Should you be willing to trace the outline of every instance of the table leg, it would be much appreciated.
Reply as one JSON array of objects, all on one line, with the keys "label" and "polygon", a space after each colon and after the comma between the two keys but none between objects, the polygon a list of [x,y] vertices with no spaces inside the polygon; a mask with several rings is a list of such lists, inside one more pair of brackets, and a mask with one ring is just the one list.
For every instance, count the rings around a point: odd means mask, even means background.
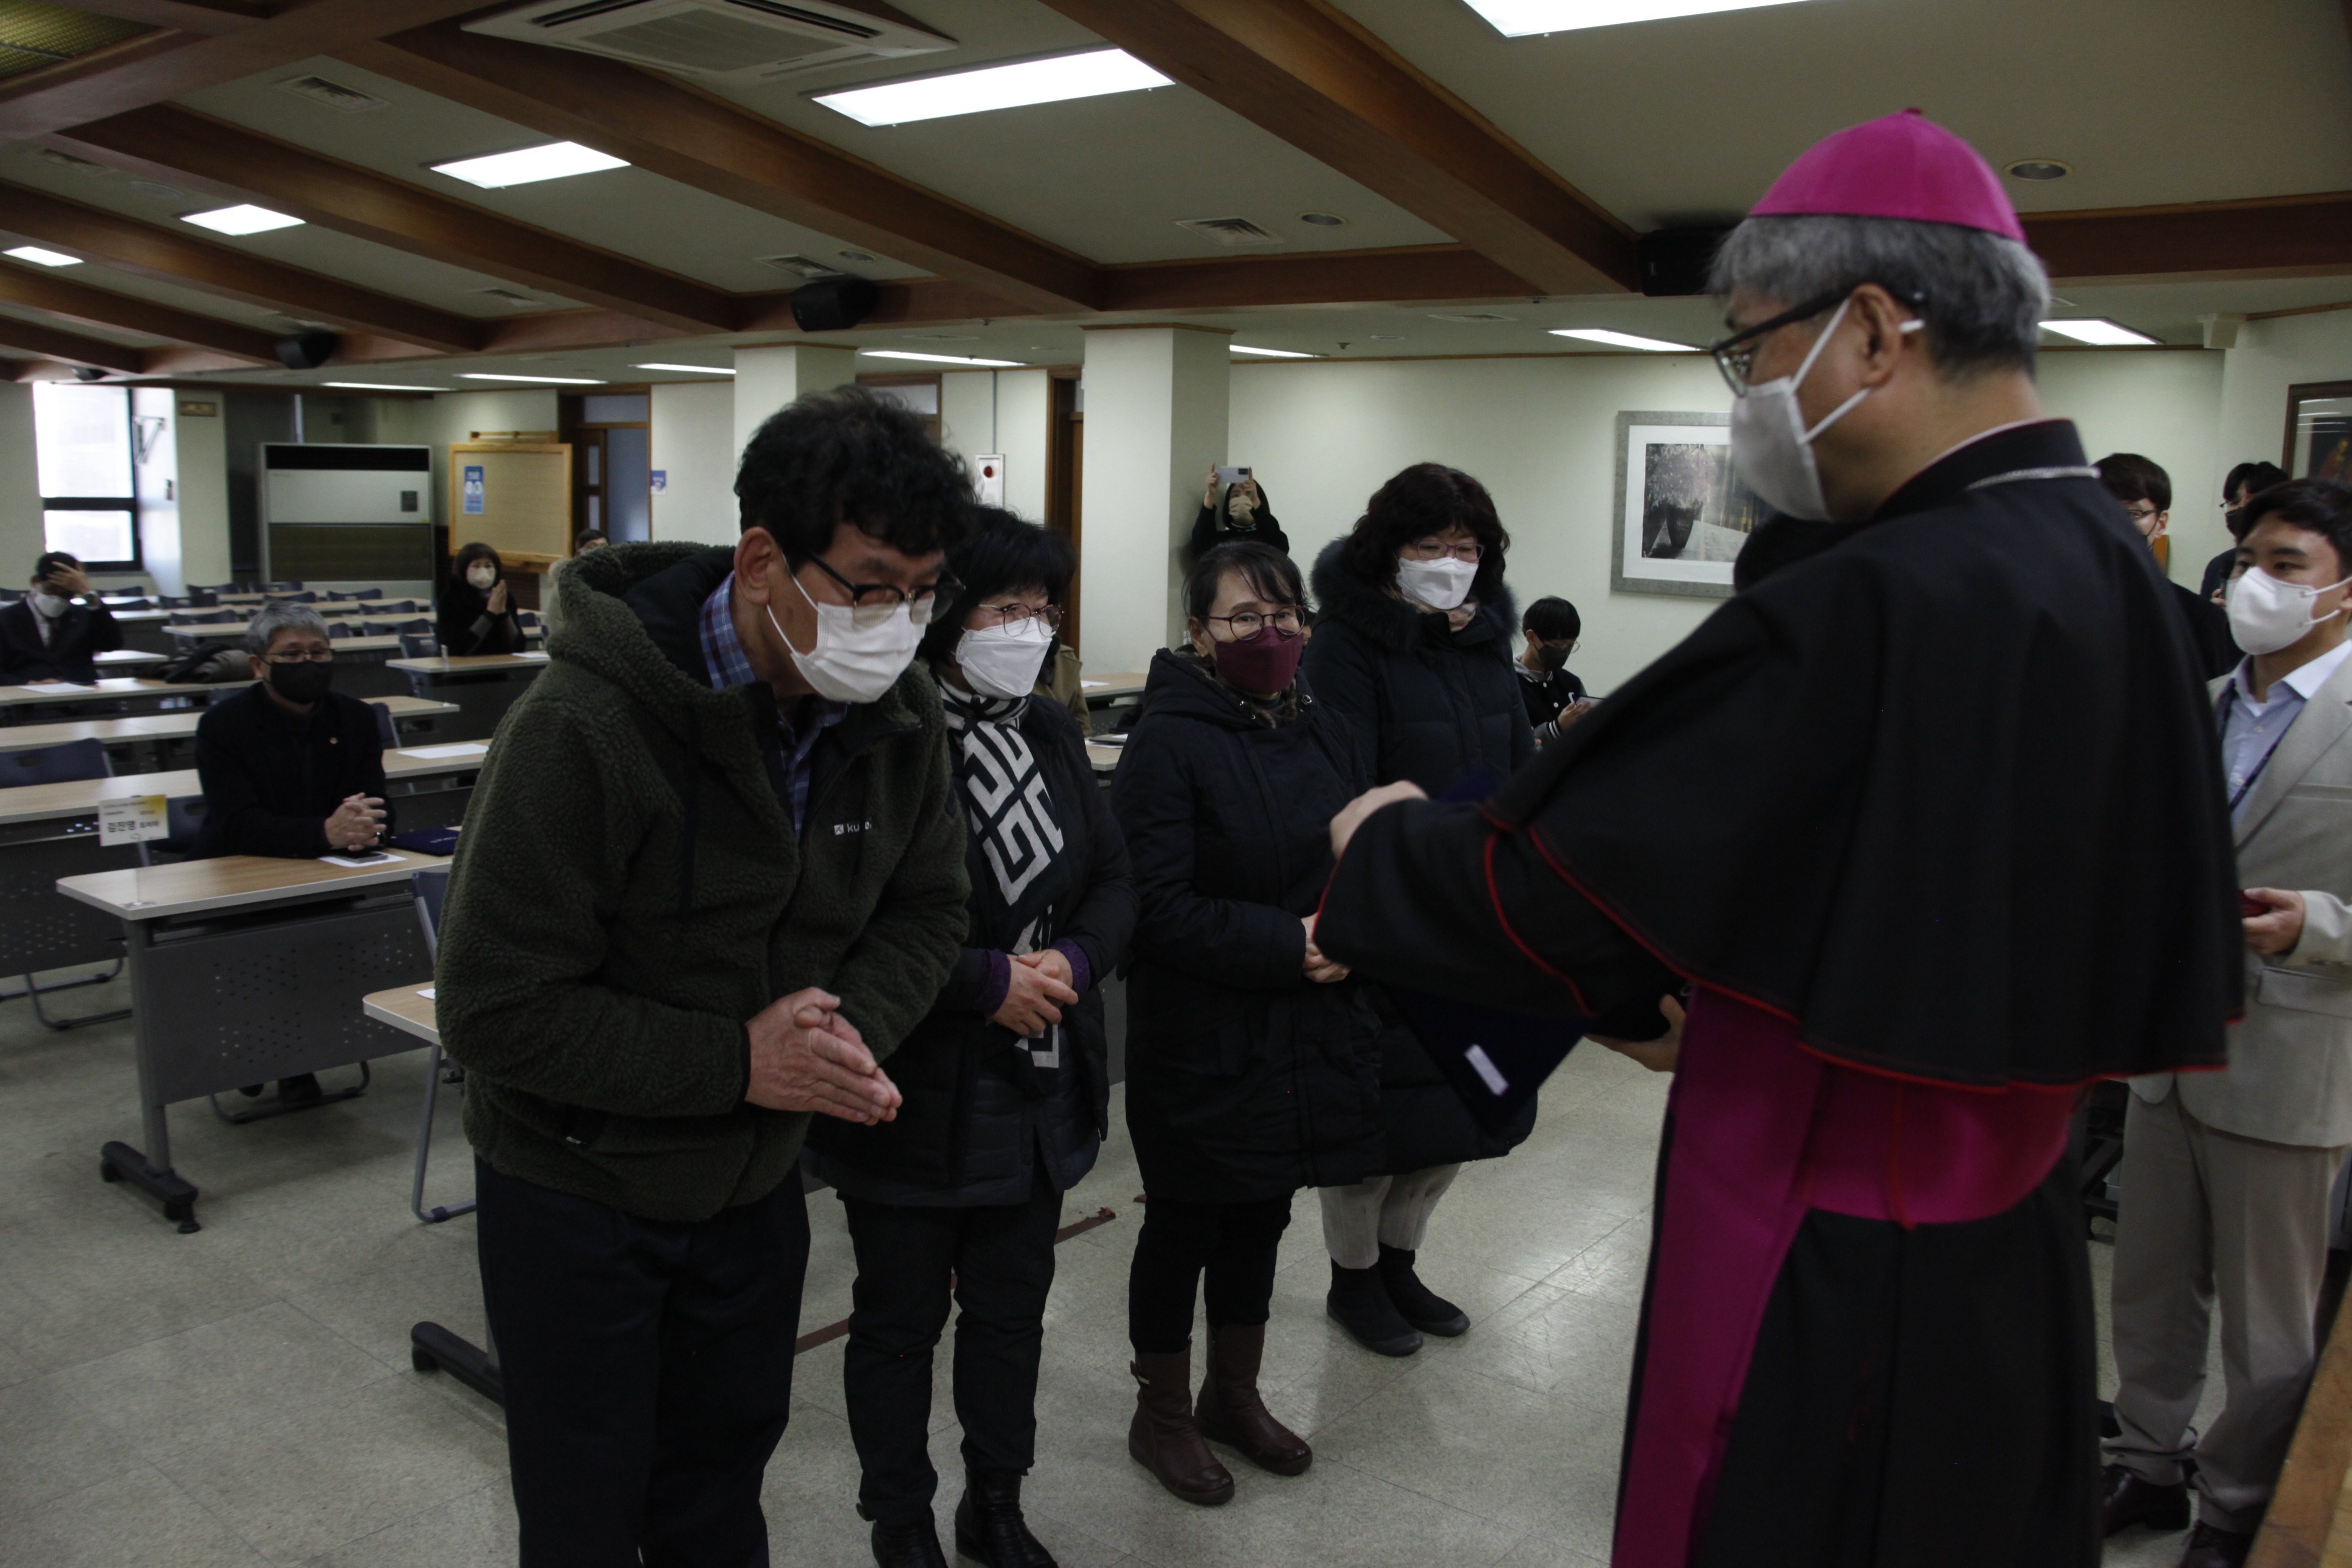
[{"label": "table leg", "polygon": [[180,1234],[192,1234],[202,1228],[194,1215],[198,1189],[171,1169],[166,1105],[158,1088],[152,1043],[156,999],[149,994],[147,955],[151,945],[150,922],[127,920],[124,923],[137,1036],[137,1068],[146,1153],[120,1142],[110,1142],[101,1148],[100,1179],[110,1183],[129,1182],[160,1201],[166,1218],[176,1222]]}]

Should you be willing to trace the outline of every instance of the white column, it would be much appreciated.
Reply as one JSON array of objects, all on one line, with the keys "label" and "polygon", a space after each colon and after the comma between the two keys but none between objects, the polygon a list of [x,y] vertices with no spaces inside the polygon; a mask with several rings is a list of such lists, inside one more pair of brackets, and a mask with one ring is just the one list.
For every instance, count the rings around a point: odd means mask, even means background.
[{"label": "white column", "polygon": [[[812,344],[787,344],[735,350],[733,452],[739,456],[761,424],[803,393],[853,384],[856,379],[856,350]],[[731,468],[726,479],[732,485]]]},{"label": "white column", "polygon": [[1141,672],[1156,649],[1171,645],[1182,633],[1181,551],[1197,514],[1205,470],[1225,458],[1230,401],[1229,332],[1190,327],[1090,328],[1086,334],[1083,478],[1080,513],[1082,658],[1091,669]]},{"label": "white column", "polygon": [[36,557],[47,549],[43,513],[37,483],[32,384],[0,380],[0,582],[21,588]]}]

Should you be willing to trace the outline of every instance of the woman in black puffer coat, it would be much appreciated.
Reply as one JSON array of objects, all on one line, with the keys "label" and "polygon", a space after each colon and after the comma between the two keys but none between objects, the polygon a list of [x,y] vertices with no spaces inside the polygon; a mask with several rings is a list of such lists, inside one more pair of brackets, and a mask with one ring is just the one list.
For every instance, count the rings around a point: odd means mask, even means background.
[{"label": "woman in black puffer coat", "polygon": [[[1195,565],[1187,584],[1190,646],[1155,656],[1144,706],[1115,778],[1112,806],[1128,841],[1141,903],[1129,998],[1127,1117],[1149,1201],[1130,1273],[1129,1323],[1139,1389],[1129,1452],[1181,1499],[1211,1505],[1230,1500],[1234,1481],[1203,1440],[1220,1441],[1275,1474],[1297,1475],[1312,1462],[1308,1446],[1268,1415],[1255,1388],[1281,1237],[1297,1188],[1359,1182],[1380,1164],[1381,1110],[1375,1052],[1380,1026],[1370,992],[1314,947],[1309,928],[1331,868],[1329,818],[1367,786],[1344,725],[1296,676],[1303,595],[1297,566],[1263,544],[1221,545]],[[1193,1305],[1204,1274],[1209,1337],[1207,1375],[1196,1405],[1188,1381]]]},{"label": "woman in black puffer coat", "polygon": [[[1381,487],[1351,532],[1326,548],[1312,573],[1319,619],[1304,667],[1322,701],[1347,716],[1361,769],[1376,785],[1408,780],[1435,797],[1483,773],[1489,789],[1534,754],[1535,743],[1511,661],[1517,620],[1503,575],[1508,540],[1486,489],[1471,476],[1438,464],[1407,468]],[[1327,1185],[1320,1195],[1333,1273],[1328,1310],[1363,1345],[1387,1355],[1412,1354],[1425,1331],[1451,1337],[1467,1331],[1467,1316],[1420,1281],[1415,1264],[1433,1210],[1464,1163],[1507,1154],[1533,1130],[1535,1102],[1500,1133],[1482,1130],[1397,1014],[1382,998],[1381,1077],[1387,1142],[1380,1174],[1349,1186]]]},{"label": "woman in black puffer coat", "polygon": [[962,1554],[1005,1568],[1051,1568],[1052,1559],[1026,1529],[1018,1498],[1034,1450],[1034,1399],[1062,1195],[1093,1167],[1107,1124],[1108,1067],[1100,982],[1124,959],[1138,905],[1125,849],[1066,709],[1033,692],[1073,569],[1064,540],[995,509],[976,509],[966,539],[949,553],[948,573],[963,584],[952,614],[931,625],[921,647],[937,675],[950,734],[958,802],[968,826],[969,931],[956,968],[931,1011],[887,1060],[904,1101],[895,1120],[870,1126],[826,1118],[809,1133],[805,1166],[841,1194],[858,1264],[845,1363],[845,1404],[863,1472],[859,1500],[881,1568],[938,1568],[943,1562],[931,1518],[937,1477],[928,1457],[933,1352],[954,1298],[960,1304],[953,1384],[968,1483],[954,1521]]}]

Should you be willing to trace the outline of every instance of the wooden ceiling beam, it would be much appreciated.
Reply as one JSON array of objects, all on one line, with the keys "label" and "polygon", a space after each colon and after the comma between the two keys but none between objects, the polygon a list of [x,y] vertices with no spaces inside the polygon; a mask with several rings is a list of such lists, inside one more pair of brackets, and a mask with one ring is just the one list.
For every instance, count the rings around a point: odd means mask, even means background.
[{"label": "wooden ceiling beam", "polygon": [[147,351],[0,315],[0,347],[71,365],[85,365],[128,374],[144,374]]},{"label": "wooden ceiling beam", "polygon": [[1046,0],[1046,5],[1452,237],[1549,294],[1623,293],[1638,287],[1633,235],[1489,122],[1325,0]]},{"label": "wooden ceiling beam", "polygon": [[94,55],[87,70],[76,60],[0,85],[0,141],[30,138],[286,66],[319,54],[328,54],[383,34],[419,26],[479,9],[479,0],[304,0],[247,25],[208,34],[191,30],[131,41],[134,51],[102,63]]},{"label": "wooden ceiling beam", "polygon": [[233,32],[270,19],[280,8],[266,0],[74,0],[74,9],[187,33],[212,35]]},{"label": "wooden ceiling beam", "polygon": [[1121,265],[1106,269],[1109,282],[1104,309],[1118,311],[1210,310],[1307,305],[1399,303],[1532,297],[1549,292],[1466,246],[1453,245]]},{"label": "wooden ceiling beam", "polygon": [[471,352],[482,339],[485,323],[194,237],[194,234],[149,224],[23,186],[0,183],[0,236],[59,247],[138,275],[283,311],[298,320],[320,321],[345,331],[382,334],[444,353]]},{"label": "wooden ceiling beam", "polygon": [[266,331],[96,288],[63,278],[33,264],[0,263],[0,300],[102,327],[156,337],[226,353],[257,363],[275,363],[274,336]]},{"label": "wooden ceiling beam", "polygon": [[341,51],[340,58],[415,88],[598,150],[668,178],[1037,310],[1093,309],[1103,283],[1091,262],[677,79],[615,61],[477,35],[446,26],[415,30]]},{"label": "wooden ceiling beam", "polygon": [[2331,276],[2352,272],[2352,193],[2326,193],[2313,195],[2158,206],[2021,215],[2029,241],[2056,283],[2191,276],[2202,279],[2263,277]]},{"label": "wooden ceiling beam", "polygon": [[198,184],[236,200],[249,200],[329,229],[688,331],[731,331],[735,312],[730,294],[411,184],[173,106],[156,105],[82,125],[47,138],[53,145],[174,183]]}]

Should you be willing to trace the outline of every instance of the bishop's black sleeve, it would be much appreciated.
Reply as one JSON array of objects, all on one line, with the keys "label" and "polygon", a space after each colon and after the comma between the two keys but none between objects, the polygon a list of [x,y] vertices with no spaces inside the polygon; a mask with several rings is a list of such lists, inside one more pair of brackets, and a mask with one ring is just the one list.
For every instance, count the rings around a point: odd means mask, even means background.
[{"label": "bishop's black sleeve", "polygon": [[1594,1017],[1594,1033],[1622,1038],[1653,1038],[1664,1028],[1654,1002],[1680,987],[1680,977],[1633,941],[1552,868],[1528,834],[1500,831],[1474,806],[1408,801],[1379,811],[1359,827],[1328,887],[1316,931],[1317,945],[1363,977],[1537,1016]]}]

